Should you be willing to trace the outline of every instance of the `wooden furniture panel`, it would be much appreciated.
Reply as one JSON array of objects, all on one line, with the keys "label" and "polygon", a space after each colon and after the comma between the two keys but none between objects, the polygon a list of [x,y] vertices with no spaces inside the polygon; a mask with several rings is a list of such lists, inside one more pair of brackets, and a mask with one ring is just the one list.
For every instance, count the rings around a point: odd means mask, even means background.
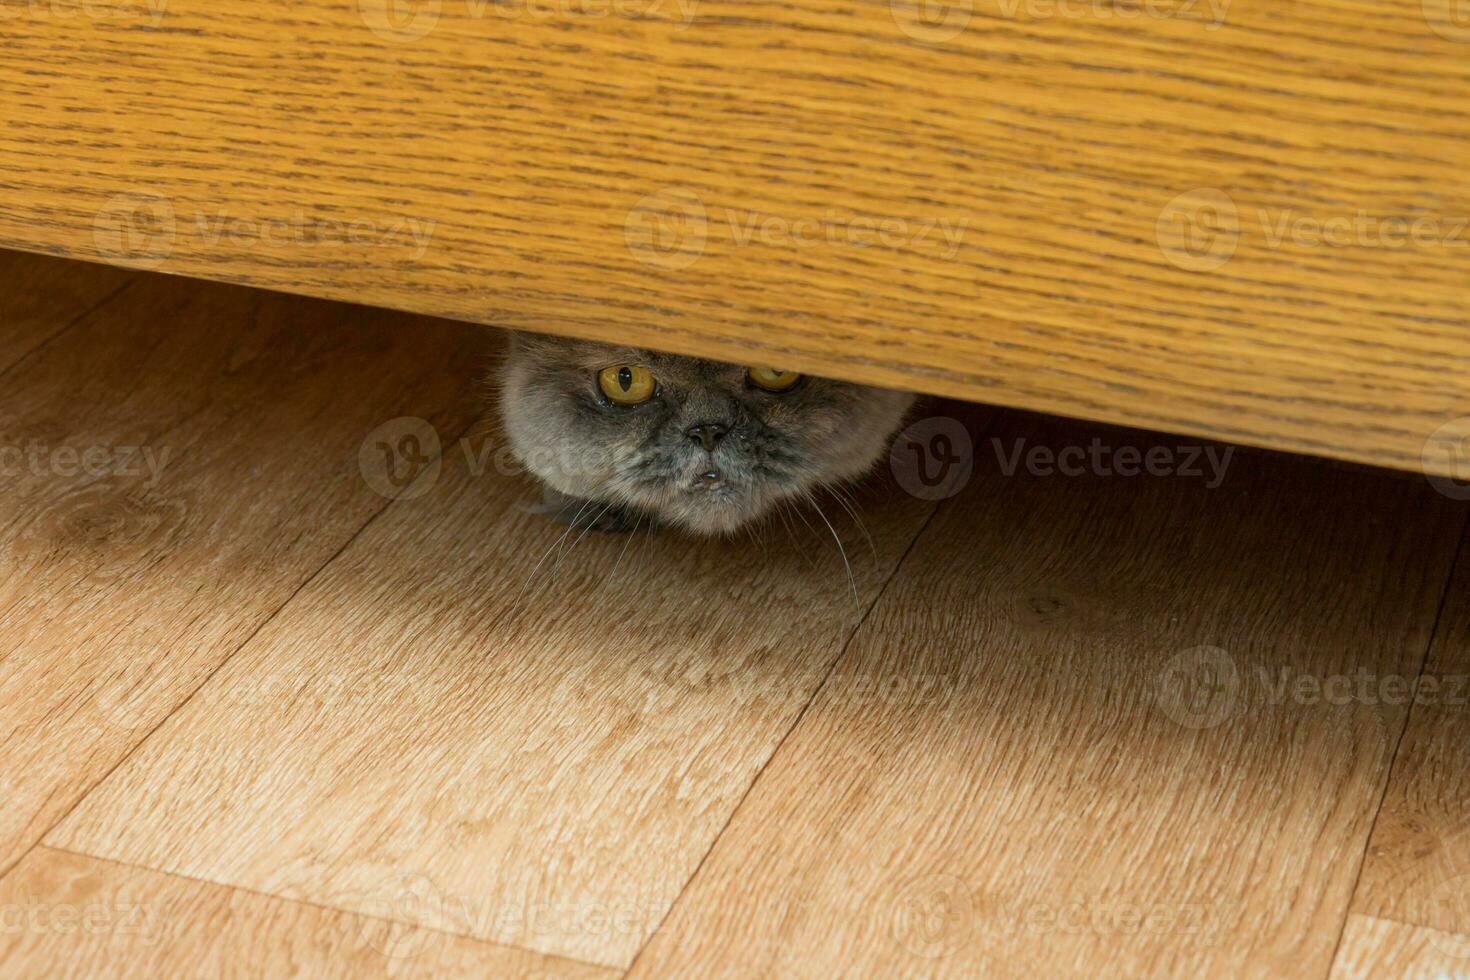
[{"label": "wooden furniture panel", "polygon": [[186,875],[623,968],[661,921],[750,784],[800,712],[935,505],[888,487],[867,501],[872,548],[841,508],[826,505],[833,527],[846,541],[853,582],[817,514],[767,528],[764,543],[745,537],[692,543],[681,535],[572,533],[520,507],[536,494],[529,482],[499,473],[476,441],[448,448],[443,466],[370,526],[47,839],[56,846]]},{"label": "wooden furniture panel", "polygon": [[272,0],[101,0],[78,5],[1,0],[0,244],[506,325],[625,341],[741,362],[764,361],[833,376],[1470,478],[1470,33],[1451,0],[1166,0],[1162,2],[727,0]]},{"label": "wooden furniture panel", "polygon": [[[1217,490],[1183,479],[1065,478],[978,471],[974,485],[937,514],[832,675],[867,678],[891,697],[859,699],[846,684],[825,687],[757,783],[630,976],[822,976],[831,962],[853,975],[978,977],[1326,975],[1407,708],[1298,696],[1301,679],[1331,685],[1331,677],[1415,671],[1423,659],[1465,514],[1418,482],[1264,455],[1236,458]],[[1095,431],[1053,422],[1005,417],[992,434],[1005,446],[1086,446]],[[1109,445],[1151,449],[1147,434],[1109,433]]]},{"label": "wooden furniture panel", "polygon": [[7,915],[6,928],[0,930],[0,961],[9,977],[305,977],[350,980],[366,977],[492,977],[512,980],[611,980],[612,972],[572,962],[154,872],[42,847],[34,850],[0,882],[0,907]]},{"label": "wooden furniture panel", "polygon": [[[145,274],[127,290],[39,348],[5,375],[0,390],[4,453],[0,474],[0,873],[10,866],[279,609],[283,603],[388,502],[362,479],[358,449],[375,425],[403,414],[423,415],[451,428],[469,424],[460,393],[472,376],[477,337],[460,326],[211,284],[188,284]],[[68,269],[44,271],[48,291],[65,275],[81,298],[115,286],[113,271],[47,260]]]}]

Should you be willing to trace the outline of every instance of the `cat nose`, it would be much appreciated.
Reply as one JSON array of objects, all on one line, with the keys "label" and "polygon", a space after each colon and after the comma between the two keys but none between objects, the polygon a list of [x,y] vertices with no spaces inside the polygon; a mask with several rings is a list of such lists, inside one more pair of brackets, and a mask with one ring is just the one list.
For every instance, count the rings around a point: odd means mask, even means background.
[{"label": "cat nose", "polygon": [[713,452],[728,431],[728,427],[720,423],[712,422],[704,422],[692,426],[685,431],[691,439],[700,443],[706,451]]}]

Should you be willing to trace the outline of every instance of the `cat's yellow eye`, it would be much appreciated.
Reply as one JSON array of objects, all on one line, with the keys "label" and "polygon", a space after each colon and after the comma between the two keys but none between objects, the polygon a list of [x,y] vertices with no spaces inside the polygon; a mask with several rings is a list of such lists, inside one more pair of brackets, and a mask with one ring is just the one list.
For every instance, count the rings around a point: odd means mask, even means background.
[{"label": "cat's yellow eye", "polygon": [[750,367],[748,371],[748,377],[753,384],[762,389],[773,392],[779,392],[791,389],[803,376],[794,372],[764,367]]},{"label": "cat's yellow eye", "polygon": [[599,387],[604,396],[614,403],[623,406],[634,406],[648,402],[656,394],[657,384],[651,372],[645,367],[630,365],[618,365],[601,370],[598,375]]}]

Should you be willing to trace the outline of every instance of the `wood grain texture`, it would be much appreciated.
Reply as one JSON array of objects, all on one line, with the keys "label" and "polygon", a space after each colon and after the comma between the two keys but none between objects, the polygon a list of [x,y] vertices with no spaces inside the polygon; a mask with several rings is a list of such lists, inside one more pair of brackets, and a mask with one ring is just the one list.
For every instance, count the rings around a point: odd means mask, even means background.
[{"label": "wood grain texture", "polygon": [[[597,337],[744,362],[766,361],[845,378],[1413,469],[1440,424],[1470,415],[1470,183],[1470,35],[1450,0],[1166,1],[956,0],[952,3],[710,0],[314,0],[285,8],[271,0],[98,0],[81,6],[0,0],[0,80],[8,122],[0,138],[0,243],[524,328]],[[1430,452],[1436,471],[1470,476],[1470,458]]]},{"label": "wood grain texture", "polygon": [[609,980],[609,971],[521,951],[213,885],[39,847],[0,881],[0,913],[6,917],[0,932],[0,961],[8,977],[272,977],[349,978],[372,977],[492,977],[507,980]]},{"label": "wood grain texture", "polygon": [[[376,424],[399,415],[420,414],[450,426],[469,422],[461,397],[480,338],[461,326],[223,286],[146,276],[11,370],[0,389],[0,801],[0,872],[11,864],[182,701],[388,502],[369,487],[359,468],[359,447]],[[77,295],[87,294],[89,269],[73,265]]]},{"label": "wood grain texture", "polygon": [[[849,976],[1322,976],[1328,971],[1405,710],[1402,706],[1304,699],[1295,685],[1366,670],[1404,673],[1422,662],[1464,515],[1418,482],[1269,456],[1237,457],[1217,490],[1191,480],[1003,475],[993,464],[936,516],[833,673],[870,679],[888,698],[855,698],[849,685],[826,686],[758,782],[630,976],[823,976],[837,962]],[[1006,447],[1088,445],[1094,429],[1005,417],[994,432]],[[1150,449],[1150,436],[1103,432],[1105,444]]]},{"label": "wood grain texture", "polygon": [[[1354,911],[1449,932],[1470,934],[1470,548],[1462,545],[1459,566],[1449,589],[1432,650],[1416,687],[1396,694],[1412,705],[1408,724],[1375,828],[1354,903]],[[1470,960],[1463,967],[1470,974]]]},{"label": "wood grain texture", "polygon": [[625,967],[666,913],[758,771],[792,724],[934,505],[888,488],[869,503],[873,550],[836,511],[832,522],[849,543],[857,596],[824,527],[771,528],[764,549],[751,539],[693,543],[679,535],[574,535],[519,506],[538,496],[527,482],[475,464],[492,440],[448,449],[442,472],[380,517],[47,839],[66,849],[617,967]]},{"label": "wood grain texture", "polygon": [[1470,974],[1470,937],[1355,914],[1350,917],[1331,974],[1331,980],[1379,980],[1384,977],[1402,980],[1458,980]]},{"label": "wood grain texture", "polygon": [[115,295],[136,277],[132,272],[104,266],[89,266],[48,257],[0,250],[0,372],[6,371],[42,345],[60,334],[82,317]]}]

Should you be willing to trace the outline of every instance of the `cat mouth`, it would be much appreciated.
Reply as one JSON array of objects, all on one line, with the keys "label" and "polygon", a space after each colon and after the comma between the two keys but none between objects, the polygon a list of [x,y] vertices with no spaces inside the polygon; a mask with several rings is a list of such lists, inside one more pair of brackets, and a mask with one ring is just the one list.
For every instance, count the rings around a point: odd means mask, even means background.
[{"label": "cat mouth", "polygon": [[725,494],[729,492],[728,483],[723,472],[718,466],[710,465],[703,468],[686,483],[686,489],[692,492],[707,494]]}]

